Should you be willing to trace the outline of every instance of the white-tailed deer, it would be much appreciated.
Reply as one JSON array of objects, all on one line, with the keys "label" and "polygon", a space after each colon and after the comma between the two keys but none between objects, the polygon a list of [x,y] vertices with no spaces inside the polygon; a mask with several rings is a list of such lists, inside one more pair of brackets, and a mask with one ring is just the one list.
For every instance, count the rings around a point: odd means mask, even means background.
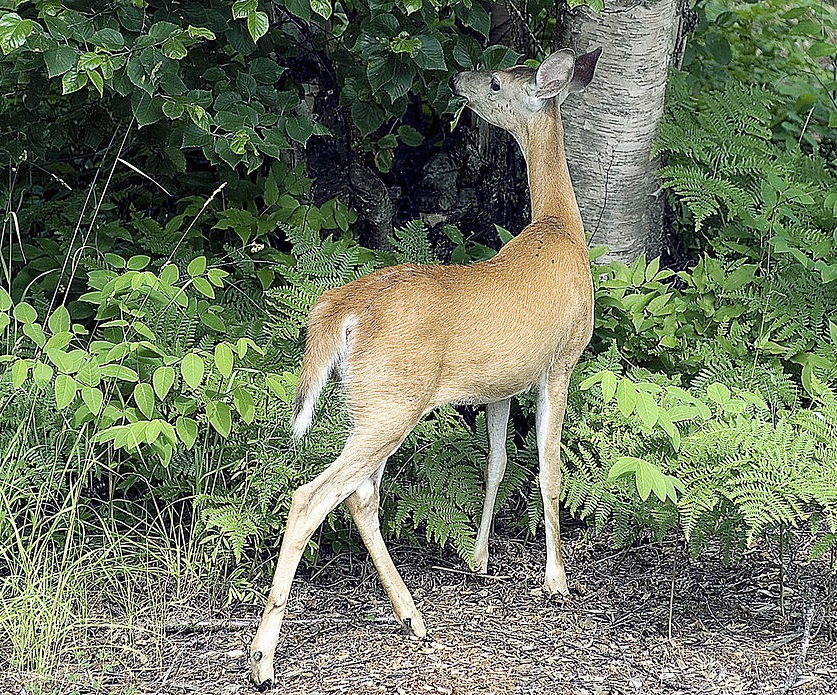
[{"label": "white-tailed deer", "polygon": [[565,158],[559,105],[569,93],[581,90],[591,81],[600,49],[577,57],[568,49],[551,54],[537,70],[523,65],[500,71],[461,72],[451,80],[451,87],[482,118],[512,133],[524,151],[527,164],[533,222],[490,260],[468,266],[423,266],[408,264],[387,268],[324,293],[311,310],[293,420],[293,435],[301,438],[312,420],[315,402],[327,378],[336,367],[344,381],[353,428],[340,455],[324,472],[295,491],[270,595],[250,651],[253,681],[260,686],[273,683],[274,655],[292,581],[305,546],[329,512],[344,500],[376,567],[399,622],[418,636],[426,635],[424,623],[383,542],[378,519],[379,487],[385,463],[425,413],[449,402],[486,403],[490,445],[485,502],[475,550],[474,567],[485,573],[488,560],[488,536],[497,490],[506,466],[506,430],[511,396],[538,386],[537,431],[541,489],[544,503],[547,553],[545,588],[551,593],[568,593],[559,533],[560,440],[570,374],[593,331],[593,290],[585,236]]}]

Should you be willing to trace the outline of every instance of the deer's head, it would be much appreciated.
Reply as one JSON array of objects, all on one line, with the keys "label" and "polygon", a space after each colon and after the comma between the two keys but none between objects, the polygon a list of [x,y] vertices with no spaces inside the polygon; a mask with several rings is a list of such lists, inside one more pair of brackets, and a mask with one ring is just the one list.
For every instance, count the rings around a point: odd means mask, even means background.
[{"label": "deer's head", "polygon": [[516,66],[503,70],[479,70],[456,73],[451,79],[450,83],[453,94],[466,98],[467,106],[487,121],[516,135],[525,129],[526,123],[552,103],[561,104],[570,93],[582,91],[592,79],[601,48],[592,51],[578,56],[570,49],[563,49],[550,54],[537,69],[526,66]]}]

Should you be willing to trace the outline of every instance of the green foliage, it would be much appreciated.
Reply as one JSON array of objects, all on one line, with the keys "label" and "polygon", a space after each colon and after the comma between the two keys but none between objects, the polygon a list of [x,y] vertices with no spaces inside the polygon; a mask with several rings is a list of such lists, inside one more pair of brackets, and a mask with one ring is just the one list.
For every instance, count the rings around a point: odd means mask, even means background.
[{"label": "green foliage", "polygon": [[770,125],[777,141],[792,145],[799,142],[808,151],[833,160],[833,129],[837,123],[837,104],[834,99],[833,65],[837,27],[837,14],[831,5],[814,0],[790,3],[780,0],[728,3],[710,0],[695,5],[700,21],[694,35],[690,36],[683,62],[687,82],[695,92],[714,90],[722,92],[728,87],[769,85],[776,93],[777,100],[772,109],[773,119]]},{"label": "green foliage", "polygon": [[[322,200],[313,188],[305,157],[336,122],[352,155],[385,173],[400,147],[437,147],[453,109],[446,79],[453,70],[511,65],[520,55],[505,46],[488,46],[489,17],[480,3],[391,0],[361,2],[221,0],[177,3],[119,1],[94,9],[72,1],[0,2],[0,145],[4,246],[0,298],[0,628],[16,632],[16,663],[28,664],[27,646],[42,624],[56,642],[67,636],[80,584],[37,584],[36,578],[71,576],[85,566],[127,577],[150,559],[108,539],[158,539],[165,577],[190,565],[205,583],[222,576],[226,598],[253,599],[250,571],[278,544],[294,490],[334,461],[349,429],[337,385],[327,387],[309,436],[290,446],[289,424],[307,312],[322,292],[391,263],[437,263],[437,252],[419,221],[395,231],[389,252],[366,249],[357,242],[356,213],[339,200]],[[833,9],[809,0],[791,8],[779,1],[724,5],[713,0],[698,6],[701,23],[689,40],[684,73],[674,73],[656,152],[664,158],[663,182],[694,256],[689,270],[662,269],[659,259],[595,266],[596,324],[593,343],[573,376],[563,443],[565,508],[624,546],[643,533],[684,532],[694,555],[719,538],[726,557],[784,525],[806,525],[814,536],[812,556],[829,551],[837,538],[837,405],[837,264]],[[384,479],[383,527],[390,535],[424,536],[470,559],[482,498],[482,473],[488,446],[483,415],[470,427],[459,412],[445,407],[425,418],[395,455]],[[542,516],[534,429],[525,424],[508,434],[509,465],[497,503],[533,534]],[[481,261],[495,253],[448,226],[443,231],[453,262]],[[555,4],[537,1],[520,8],[546,44],[556,29]],[[310,549],[347,543],[347,518],[337,511]],[[532,399],[523,397],[515,422],[531,416]],[[117,552],[127,552],[121,566],[107,564]],[[45,651],[30,658],[42,666],[52,657]]]}]

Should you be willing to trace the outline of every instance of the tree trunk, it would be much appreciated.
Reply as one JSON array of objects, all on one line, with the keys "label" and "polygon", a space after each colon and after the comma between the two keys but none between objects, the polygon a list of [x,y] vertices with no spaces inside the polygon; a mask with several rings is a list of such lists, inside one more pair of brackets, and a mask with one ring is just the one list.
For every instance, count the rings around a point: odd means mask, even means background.
[{"label": "tree trunk", "polygon": [[562,23],[563,45],[572,47],[579,53],[601,46],[603,50],[593,82],[582,95],[571,95],[562,106],[567,157],[579,205],[587,232],[592,235],[591,245],[607,244],[611,257],[629,261],[644,252],[655,254],[661,252],[663,204],[656,174],[658,162],[650,160],[650,153],[663,113],[666,81],[679,25],[681,0],[610,0],[601,16],[583,6],[568,12]]}]

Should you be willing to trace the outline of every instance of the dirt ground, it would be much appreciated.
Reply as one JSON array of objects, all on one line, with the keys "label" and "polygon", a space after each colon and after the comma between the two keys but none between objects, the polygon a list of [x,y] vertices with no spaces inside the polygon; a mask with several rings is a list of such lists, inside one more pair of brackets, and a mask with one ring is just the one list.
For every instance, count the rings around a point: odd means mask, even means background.
[{"label": "dirt ground", "polygon": [[[456,558],[437,549],[398,547],[392,553],[424,616],[430,636],[423,640],[400,634],[370,562],[360,554],[339,556],[317,569],[299,572],[277,654],[275,693],[309,695],[394,693],[467,695],[551,693],[564,695],[796,693],[831,695],[837,694],[837,621],[826,568],[796,562],[785,574],[782,593],[776,560],[758,548],[748,552],[741,564],[726,569],[712,556],[692,564],[673,547],[649,544],[621,552],[584,539],[578,530],[564,544],[573,593],[568,599],[549,598],[540,588],[544,557],[542,542],[499,539],[493,542],[489,577],[472,575]],[[31,695],[38,693],[154,695],[241,695],[255,692],[247,682],[247,646],[256,627],[258,608],[243,607],[224,615],[198,615],[204,621],[182,630],[171,624],[164,638],[153,645],[135,641],[128,660],[93,659],[81,673],[77,666],[51,682],[20,674],[0,674],[0,694]],[[114,634],[101,638],[112,644]]]}]

